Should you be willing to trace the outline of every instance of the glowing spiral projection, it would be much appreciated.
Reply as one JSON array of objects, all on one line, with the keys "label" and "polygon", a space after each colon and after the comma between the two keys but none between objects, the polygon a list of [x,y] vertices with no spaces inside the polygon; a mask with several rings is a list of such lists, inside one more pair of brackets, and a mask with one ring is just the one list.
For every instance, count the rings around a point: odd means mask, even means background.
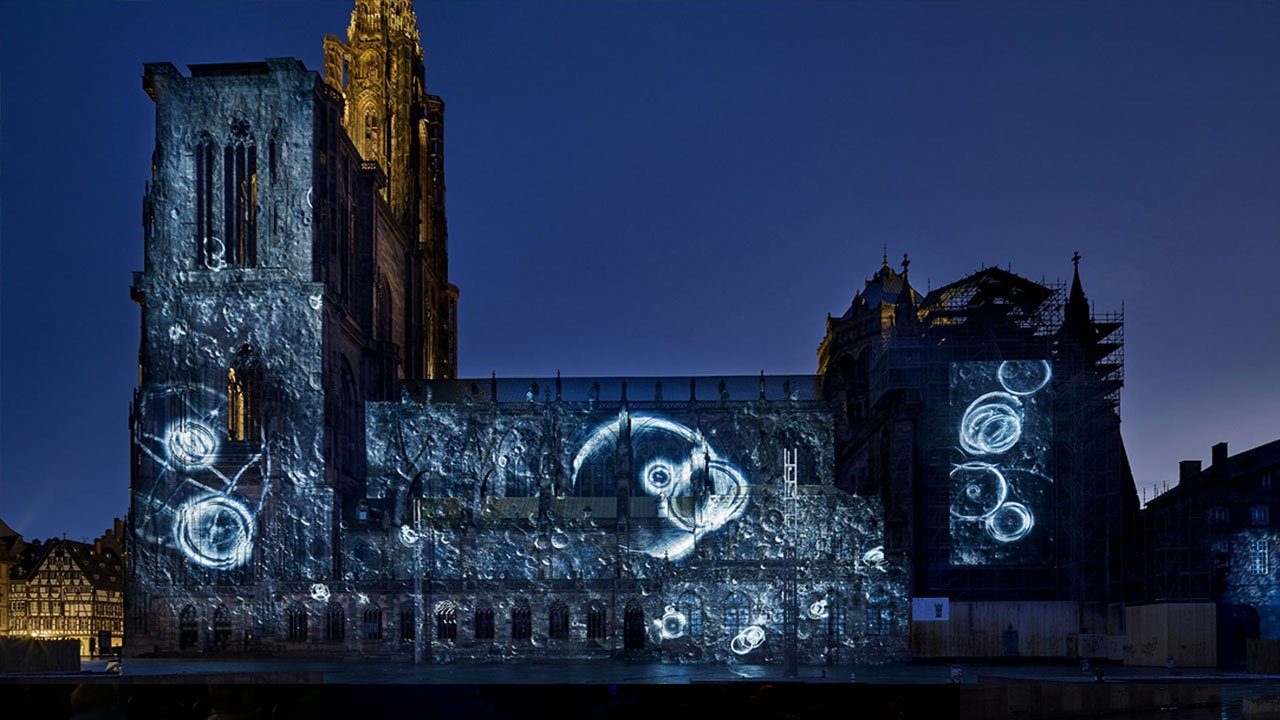
[{"label": "glowing spiral projection", "polygon": [[323,583],[313,583],[310,588],[310,597],[315,600],[321,602],[326,602],[331,598],[331,593],[327,585]]},{"label": "glowing spiral projection", "polygon": [[1016,541],[1026,536],[1031,530],[1034,525],[1034,516],[1028,508],[1020,503],[1008,502],[999,507],[996,511],[986,518],[985,526],[988,533],[996,540],[1005,543]]},{"label": "glowing spiral projection", "polygon": [[981,462],[967,462],[953,467],[950,475],[954,492],[951,513],[955,518],[965,520],[982,520],[995,513],[1008,497],[1008,482],[998,467],[989,463]]},{"label": "glowing spiral projection", "polygon": [[237,567],[247,562],[251,555],[254,536],[254,521],[251,513],[243,503],[226,495],[212,495],[187,501],[175,511],[173,529],[176,546],[189,560],[203,566],[218,569],[227,569]]},{"label": "glowing spiral projection", "polygon": [[1002,387],[1010,393],[1021,396],[1031,395],[1043,388],[1048,384],[1052,376],[1052,371],[1049,362],[1044,360],[1032,361],[1005,361],[1001,363],[997,371],[997,377]]},{"label": "glowing spiral projection", "polygon": [[766,636],[764,629],[757,625],[751,625],[739,632],[730,642],[730,648],[733,653],[740,655],[745,655],[763,644]]},{"label": "glowing spiral projection", "polygon": [[[660,416],[639,413],[630,415],[632,443],[639,468],[635,485],[646,494],[657,498],[660,516],[668,522],[655,529],[639,528],[631,537],[630,550],[669,560],[680,560],[692,551],[698,540],[742,516],[749,501],[749,483],[742,471],[718,455],[701,434],[684,425]],[[613,453],[619,438],[619,422],[613,421],[597,426],[581,445],[572,462],[572,485],[576,487],[583,467],[590,462],[607,458]],[[705,462],[705,480],[710,488],[694,488],[695,470],[700,462]],[[687,500],[697,496],[703,498],[696,506]]]},{"label": "glowing spiral projection", "polygon": [[406,547],[413,547],[421,538],[421,534],[415,529],[408,525],[402,525],[399,530],[398,536],[400,543]]},{"label": "glowing spiral projection", "polygon": [[164,437],[164,448],[169,459],[182,468],[189,470],[207,467],[214,461],[218,448],[218,442],[215,433],[202,423],[187,419],[170,426]]},{"label": "glowing spiral projection", "polygon": [[1014,395],[1002,392],[991,392],[979,397],[970,404],[962,417],[959,433],[959,443],[966,453],[978,455],[993,455],[1008,452],[1022,436],[1021,401]]},{"label": "glowing spiral projection", "polygon": [[685,635],[688,623],[687,617],[673,606],[666,606],[663,617],[658,621],[660,624],[660,633],[663,639],[670,640],[679,638]]},{"label": "glowing spiral projection", "polygon": [[826,599],[820,599],[811,603],[808,609],[808,617],[815,620],[828,618],[829,614],[828,603]]}]

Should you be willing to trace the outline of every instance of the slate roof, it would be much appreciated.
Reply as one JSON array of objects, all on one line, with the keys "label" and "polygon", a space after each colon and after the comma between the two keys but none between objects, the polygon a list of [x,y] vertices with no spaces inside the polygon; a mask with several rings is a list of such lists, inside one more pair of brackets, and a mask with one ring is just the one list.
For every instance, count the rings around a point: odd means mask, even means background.
[{"label": "slate roof", "polygon": [[68,554],[85,575],[93,587],[99,589],[122,590],[124,577],[122,558],[114,549],[105,545],[99,553],[92,544],[55,538],[42,542],[31,543],[22,550],[10,577],[15,580],[25,580],[34,577],[39,571],[48,557],[59,547],[64,548]]}]

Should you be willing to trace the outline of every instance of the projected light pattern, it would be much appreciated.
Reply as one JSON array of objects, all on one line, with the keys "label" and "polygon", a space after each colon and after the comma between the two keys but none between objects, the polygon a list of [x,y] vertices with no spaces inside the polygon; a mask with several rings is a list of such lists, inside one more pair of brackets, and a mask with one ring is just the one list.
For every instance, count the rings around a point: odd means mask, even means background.
[{"label": "projected light pattern", "polygon": [[985,518],[987,530],[994,538],[1002,542],[1011,542],[1019,540],[1027,535],[1034,525],[1034,517],[1028,509],[1020,503],[1010,502],[1002,505]]},{"label": "projected light pattern", "polygon": [[687,617],[673,606],[668,605],[665,609],[663,616],[656,621],[661,638],[665,640],[677,639],[685,635],[688,622]]},{"label": "projected light pattern", "polygon": [[1050,381],[1052,377],[1051,367],[1048,361],[1006,361],[1001,363],[997,371],[997,376],[1002,387],[1010,393],[1017,395],[1031,395],[1045,387]]},{"label": "projected light pattern", "polygon": [[174,536],[176,545],[192,562],[215,569],[225,569],[238,566],[246,562],[251,553],[254,531],[253,516],[245,505],[232,497],[223,495],[191,499],[175,511]]},{"label": "projected light pattern", "polygon": [[176,464],[185,469],[189,470],[206,467],[211,464],[218,449],[218,443],[215,435],[206,425],[194,420],[184,420],[173,425],[166,433],[164,444],[168,457]]},{"label": "projected light pattern", "polygon": [[[686,557],[702,537],[719,529],[741,516],[747,506],[749,495],[748,480],[738,468],[720,457],[700,433],[684,425],[663,417],[644,414],[635,414],[630,417],[630,435],[640,468],[636,483],[646,494],[657,498],[659,515],[667,521],[666,527],[656,530],[637,527],[630,550],[675,561]],[[577,484],[583,467],[603,454],[612,452],[619,436],[619,421],[599,425],[587,438],[573,460],[573,483]],[[705,487],[695,487],[695,469],[700,460],[705,466]],[[677,500],[696,497],[696,503]]]},{"label": "projected light pattern", "polygon": [[977,455],[991,455],[1006,452],[1018,442],[1022,435],[1021,401],[1010,393],[992,392],[978,398],[969,405],[962,419],[959,440],[965,452]]},{"label": "projected light pattern", "polygon": [[984,520],[996,512],[1004,503],[1008,493],[1007,481],[996,466],[986,462],[969,462],[955,466],[951,473],[952,482],[959,490],[950,512],[954,517],[965,520]]},{"label": "projected light pattern", "polygon": [[757,625],[751,625],[739,632],[730,642],[730,647],[731,651],[738,655],[744,655],[756,649],[764,643],[766,636],[765,630]]},{"label": "projected light pattern", "polygon": [[951,563],[969,565],[1041,562],[1047,535],[1037,531],[1036,514],[1048,503],[1050,478],[1047,467],[1050,459],[1052,426],[1051,403],[1051,365],[1043,360],[962,363],[952,364],[952,404],[963,407],[955,434],[957,457],[949,469],[951,492]]},{"label": "projected light pattern", "polygon": [[153,491],[139,510],[138,522],[154,542],[175,548],[194,566],[224,571],[242,567],[252,558],[257,532],[257,513],[271,486],[266,478],[253,489],[259,498],[255,503],[239,488],[241,476],[261,458],[260,452],[238,455],[229,464],[222,447],[225,397],[220,391],[201,386],[174,385],[157,388],[140,407],[143,420],[153,413],[162,418],[178,416],[156,424],[165,429],[156,435],[146,431],[147,422],[138,424],[134,441],[141,453],[153,461],[156,474],[154,489],[166,488],[163,492]]}]

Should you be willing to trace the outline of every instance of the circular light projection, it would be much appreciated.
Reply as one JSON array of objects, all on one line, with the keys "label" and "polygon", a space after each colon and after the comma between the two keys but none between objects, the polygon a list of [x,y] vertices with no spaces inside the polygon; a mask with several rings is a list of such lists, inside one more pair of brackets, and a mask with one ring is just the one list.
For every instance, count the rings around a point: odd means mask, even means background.
[{"label": "circular light projection", "polygon": [[1015,395],[1024,396],[1033,394],[1047,385],[1052,377],[1051,367],[1048,361],[1041,360],[1031,361],[1006,361],[1001,363],[997,372],[998,380],[1005,390]]},{"label": "circular light projection", "polygon": [[730,648],[733,653],[740,655],[745,655],[760,646],[765,640],[765,630],[755,624],[744,629],[733,638],[730,643]]},{"label": "circular light projection", "polygon": [[[692,552],[697,539],[741,517],[749,501],[749,484],[742,471],[719,456],[700,432],[664,417],[638,413],[631,415],[631,436],[639,471],[635,479],[640,490],[658,499],[659,513],[666,523],[639,531],[632,536],[630,550],[677,562]],[[571,486],[576,488],[582,468],[590,463],[603,463],[614,451],[619,435],[619,422],[609,422],[596,427],[579,448],[573,460]],[[699,482],[707,482],[706,495],[693,489],[695,471],[705,462],[705,475],[699,474]]]},{"label": "circular light projection", "polygon": [[667,606],[663,615],[660,621],[661,625],[660,629],[662,638],[668,640],[680,638],[685,634],[687,626],[687,619],[685,615],[677,610],[674,606]]},{"label": "circular light projection", "polygon": [[808,609],[808,616],[812,619],[818,620],[827,618],[829,614],[827,599],[820,599],[811,603]]},{"label": "circular light projection", "polygon": [[170,460],[186,469],[197,469],[209,466],[212,462],[217,451],[218,443],[216,436],[208,427],[198,421],[184,420],[172,425],[166,433],[164,443],[166,452]]},{"label": "circular light projection", "polygon": [[331,596],[330,590],[326,584],[322,583],[316,583],[311,585],[310,592],[311,599],[321,602],[325,602],[329,600]]},{"label": "circular light projection", "polygon": [[996,511],[1006,500],[1008,493],[1008,484],[1004,476],[996,466],[982,462],[969,462],[954,466],[950,475],[954,489],[951,514],[958,519],[967,520],[979,520],[984,519]]},{"label": "circular light projection", "polygon": [[420,540],[421,534],[413,528],[407,525],[402,525],[399,531],[399,540],[401,544],[407,547],[412,547]]},{"label": "circular light projection", "polygon": [[1004,453],[1013,447],[1022,436],[1021,401],[1014,395],[1002,392],[992,392],[981,396],[971,403],[962,417],[959,434],[959,441],[963,450],[968,453],[978,455],[991,455]]},{"label": "circular light projection", "polygon": [[246,563],[251,555],[254,532],[253,516],[244,504],[228,496],[210,496],[191,500],[179,507],[175,513],[174,534],[176,545],[192,562],[215,569],[230,569]]},{"label": "circular light projection", "polygon": [[663,458],[654,458],[647,462],[641,472],[641,480],[646,491],[653,495],[668,495],[675,486],[677,473],[670,460]]},{"label": "circular light projection", "polygon": [[1000,506],[996,511],[986,518],[986,531],[995,539],[1001,542],[1013,542],[1026,536],[1034,525],[1034,516],[1026,506],[1015,502],[1009,502]]}]

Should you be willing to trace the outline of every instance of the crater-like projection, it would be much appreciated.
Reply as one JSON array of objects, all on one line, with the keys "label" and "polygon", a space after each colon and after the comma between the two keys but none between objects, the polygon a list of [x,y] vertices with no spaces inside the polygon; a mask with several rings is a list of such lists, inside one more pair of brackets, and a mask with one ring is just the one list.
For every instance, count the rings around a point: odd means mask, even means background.
[{"label": "crater-like projection", "polygon": [[1049,537],[1043,523],[1036,520],[1048,510],[1052,479],[1050,471],[1052,435],[1052,366],[1045,360],[1019,360],[1015,361],[956,363],[951,366],[951,404],[959,413],[951,443],[955,450],[949,473],[951,492],[951,563],[958,565],[1021,564],[1038,562],[1043,558]]},{"label": "crater-like projection", "polygon": [[[701,433],[670,419],[646,414],[632,415],[630,429],[633,458],[639,469],[636,484],[657,501],[658,514],[668,522],[657,529],[641,528],[634,538],[630,549],[655,557],[679,560],[690,554],[698,540],[742,516],[749,500],[749,484],[742,471],[719,456]],[[573,460],[573,482],[576,486],[583,465],[606,460],[601,454],[612,454],[618,441],[619,425],[615,421],[601,425],[592,432]],[[702,487],[695,487],[695,477],[699,478]]]}]

